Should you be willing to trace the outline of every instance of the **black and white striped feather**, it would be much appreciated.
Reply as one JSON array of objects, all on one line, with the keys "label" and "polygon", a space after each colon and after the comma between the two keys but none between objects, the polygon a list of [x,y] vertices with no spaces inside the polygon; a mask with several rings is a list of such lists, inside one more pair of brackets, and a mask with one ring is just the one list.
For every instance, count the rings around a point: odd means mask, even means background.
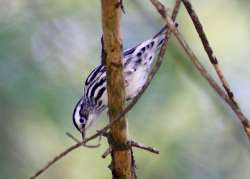
[{"label": "black and white striped feather", "polygon": [[[134,47],[124,51],[123,56],[123,64],[125,83],[126,99],[130,100],[137,95],[146,81],[152,65],[154,61],[154,58],[158,50],[162,45],[165,37],[164,33],[166,29],[164,26],[161,31],[157,33],[154,37],[150,39],[145,41]],[[86,80],[84,86],[84,93],[83,95],[75,107],[73,114],[73,121],[75,126],[79,131],[84,132],[86,128],[86,123],[89,127],[107,107],[107,101],[106,78],[106,67],[102,64],[94,69],[89,75]]]}]

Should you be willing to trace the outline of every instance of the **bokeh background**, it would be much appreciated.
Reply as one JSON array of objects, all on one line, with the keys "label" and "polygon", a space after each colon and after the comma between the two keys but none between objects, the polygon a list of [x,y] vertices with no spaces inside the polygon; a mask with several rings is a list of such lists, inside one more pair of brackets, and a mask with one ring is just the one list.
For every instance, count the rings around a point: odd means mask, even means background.
[{"label": "bokeh background", "polygon": [[[64,132],[70,132],[79,137],[80,136],[73,126],[71,116],[75,104],[83,92],[83,83],[90,70],[100,63],[100,44],[101,28],[100,1],[72,0],[0,0],[0,138],[1,142],[0,153],[0,179],[18,179],[27,178],[44,165],[56,155],[74,143]],[[243,133],[240,125],[231,111],[200,76],[187,58],[174,38],[172,37],[164,63],[152,84],[140,101],[128,115],[130,137],[160,149],[160,155],[156,155],[142,151],[135,150],[135,156],[138,168],[138,177],[145,179],[159,178],[184,179],[245,179],[250,177],[250,145]],[[192,0],[206,31],[223,70],[232,87],[236,97],[239,101],[245,114],[250,118],[250,41],[250,2],[246,0],[212,0],[208,1]],[[97,149],[78,148],[43,174],[40,178],[45,179],[59,178],[64,179],[95,179],[110,178],[111,174],[108,168],[111,158],[101,159],[101,154],[108,147],[104,139],[101,147]],[[126,48],[131,47],[155,34],[162,27],[163,22],[149,1],[136,0],[125,2],[126,13],[123,17],[122,25],[124,44]],[[178,18],[179,28],[196,53],[210,72],[214,74],[185,9],[182,7]],[[107,123],[107,117],[104,113],[99,121],[89,134]],[[165,0],[164,3],[170,8],[173,4],[173,0]]]}]

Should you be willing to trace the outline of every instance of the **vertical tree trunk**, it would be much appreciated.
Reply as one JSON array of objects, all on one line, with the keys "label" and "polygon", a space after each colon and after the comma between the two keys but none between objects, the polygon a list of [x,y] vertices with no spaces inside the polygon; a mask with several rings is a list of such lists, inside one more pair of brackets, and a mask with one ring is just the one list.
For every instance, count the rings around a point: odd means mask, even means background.
[{"label": "vertical tree trunk", "polygon": [[[101,0],[102,4],[102,22],[103,32],[104,48],[106,56],[105,62],[107,69],[107,80],[108,102],[108,111],[110,122],[124,109],[125,103],[125,93],[123,73],[123,50],[121,37],[120,26],[121,15],[120,0]],[[112,149],[112,174],[114,179],[133,179],[132,169],[132,165],[131,150],[118,150],[113,144]],[[111,135],[113,140],[116,145],[123,145],[127,143],[128,139],[128,124],[125,116],[121,120],[114,124],[111,128]]]}]

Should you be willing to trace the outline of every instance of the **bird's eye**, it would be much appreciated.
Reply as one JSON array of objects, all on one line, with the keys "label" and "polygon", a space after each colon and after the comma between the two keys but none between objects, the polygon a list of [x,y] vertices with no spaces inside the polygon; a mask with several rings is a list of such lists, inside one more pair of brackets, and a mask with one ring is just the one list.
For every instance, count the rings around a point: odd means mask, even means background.
[{"label": "bird's eye", "polygon": [[84,117],[81,117],[79,121],[80,121],[81,124],[85,124],[86,120]]}]

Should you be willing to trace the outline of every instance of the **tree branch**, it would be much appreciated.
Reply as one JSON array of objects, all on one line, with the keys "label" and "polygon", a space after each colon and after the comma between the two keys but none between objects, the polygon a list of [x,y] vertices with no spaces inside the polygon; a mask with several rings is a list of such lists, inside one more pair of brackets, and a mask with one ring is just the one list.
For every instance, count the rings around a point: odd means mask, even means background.
[{"label": "tree branch", "polygon": [[223,74],[221,69],[220,68],[218,61],[210,45],[206,35],[203,29],[203,27],[197,15],[192,6],[191,2],[188,0],[182,0],[183,4],[184,4],[186,9],[188,12],[189,16],[190,16],[198,34],[205,50],[208,56],[210,61],[214,68],[223,86],[229,97],[235,104],[236,105],[238,105],[234,98],[233,92],[231,91],[230,87]]},{"label": "tree branch", "polygon": [[151,1],[166,22],[169,28],[170,29],[171,29],[178,41],[185,51],[189,58],[203,77],[207,80],[210,85],[217,93],[229,106],[233,111],[239,120],[240,120],[246,135],[250,141],[250,123],[242,112],[238,105],[235,105],[234,101],[231,100],[231,99],[217,83],[211,76],[200,62],[185,40],[184,39],[182,35],[175,26],[174,23],[168,15],[166,17],[166,11],[164,5],[159,2],[158,0],[151,0]]},{"label": "tree branch", "polygon": [[[106,63],[107,88],[108,100],[108,109],[109,121],[112,122],[119,113],[124,109],[125,103],[125,88],[123,72],[123,49],[120,30],[121,16],[121,8],[123,9],[122,0],[102,0],[102,22],[103,34],[104,50],[106,54],[106,59],[104,60]],[[113,179],[133,179],[134,175],[132,169],[132,160],[131,153],[130,149],[119,151],[121,150],[117,150],[111,145],[112,150],[111,154],[112,162],[112,173]],[[128,141],[128,122],[125,115],[120,120],[113,124],[110,131],[112,138],[117,145],[125,145]]]},{"label": "tree branch", "polygon": [[237,101],[235,100],[233,91],[231,89],[229,85],[229,84],[224,76],[222,71],[219,65],[217,58],[216,58],[210,45],[206,35],[203,29],[203,27],[195,11],[192,6],[191,2],[188,0],[182,0],[182,1],[186,8],[190,16],[198,34],[200,38],[204,48],[221,82],[229,98],[234,105],[235,111],[237,111],[239,120],[240,120],[249,139],[250,141],[250,125],[248,120],[242,112],[242,111]]}]

